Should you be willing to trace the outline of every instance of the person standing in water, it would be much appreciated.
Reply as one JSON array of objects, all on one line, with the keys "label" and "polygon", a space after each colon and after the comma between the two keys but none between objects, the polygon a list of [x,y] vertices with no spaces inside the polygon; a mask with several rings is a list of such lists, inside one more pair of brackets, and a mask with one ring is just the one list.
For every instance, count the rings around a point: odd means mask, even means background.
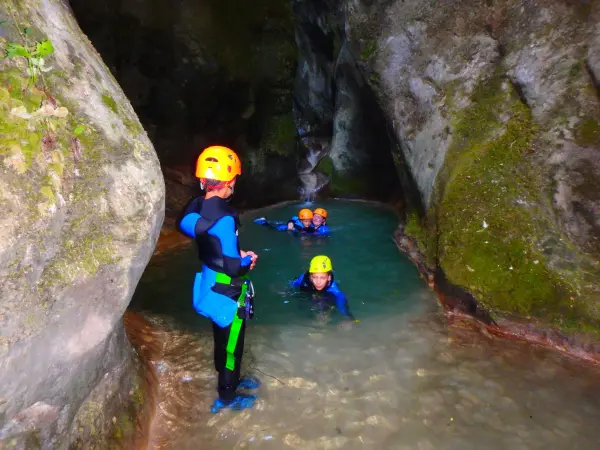
[{"label": "person standing in water", "polygon": [[246,275],[255,265],[258,257],[253,251],[240,251],[238,241],[239,213],[227,203],[233,193],[237,177],[241,175],[241,163],[236,153],[227,147],[213,146],[205,149],[198,158],[196,168],[196,177],[200,179],[201,188],[206,191],[206,195],[193,200],[187,208],[180,222],[180,229],[196,241],[199,257],[203,264],[201,272],[196,274],[193,290],[193,304],[196,311],[212,321],[214,344],[214,361],[218,377],[218,397],[211,408],[214,414],[224,408],[229,408],[237,410],[252,407],[257,396],[238,392],[238,388],[255,389],[259,387],[259,381],[251,377],[240,379],[240,372],[244,343],[246,320],[253,316],[252,301],[254,294],[252,285]]}]

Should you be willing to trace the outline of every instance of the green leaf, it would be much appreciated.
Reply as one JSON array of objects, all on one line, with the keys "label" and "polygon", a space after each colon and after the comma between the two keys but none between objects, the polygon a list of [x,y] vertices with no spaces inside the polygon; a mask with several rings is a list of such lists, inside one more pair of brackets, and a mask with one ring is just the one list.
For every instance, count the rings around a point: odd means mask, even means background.
[{"label": "green leaf", "polygon": [[80,124],[74,129],[74,133],[75,135],[79,135],[83,133],[85,130],[85,126],[84,124]]},{"label": "green leaf", "polygon": [[1,21],[0,24],[1,25],[2,25],[10,22],[6,21]]},{"label": "green leaf", "polygon": [[30,27],[26,27],[24,30],[25,35],[26,34],[30,34],[31,33],[31,29]]},{"label": "green leaf", "polygon": [[28,58],[32,57],[31,56],[31,55],[27,49],[23,46],[17,43],[12,42],[7,44],[6,49],[6,57],[7,59],[12,58],[18,56],[22,56]]},{"label": "green leaf", "polygon": [[39,56],[46,56],[51,54],[54,52],[54,48],[52,44],[49,40],[44,40],[46,41],[39,42],[37,43],[36,50],[36,55]]}]

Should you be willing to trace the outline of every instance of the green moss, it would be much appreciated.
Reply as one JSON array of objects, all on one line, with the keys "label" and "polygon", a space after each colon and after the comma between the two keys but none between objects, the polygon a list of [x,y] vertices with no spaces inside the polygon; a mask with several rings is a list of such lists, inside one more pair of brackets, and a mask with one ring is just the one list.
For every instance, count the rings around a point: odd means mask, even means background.
[{"label": "green moss", "polygon": [[437,243],[436,239],[435,226],[430,227],[426,224],[430,221],[428,217],[421,218],[415,209],[407,215],[404,232],[406,236],[413,238],[417,243],[419,250],[425,257],[426,262],[431,266],[435,265],[436,261]]},{"label": "green moss", "polygon": [[141,407],[143,406],[145,402],[145,398],[144,393],[142,386],[142,381],[138,378],[135,382],[132,396],[132,400],[135,406],[137,407]]},{"label": "green moss", "polygon": [[114,98],[106,91],[102,94],[102,100],[105,105],[114,113],[120,118],[123,124],[127,129],[131,137],[134,137],[139,134],[143,132],[143,128],[136,119],[132,119],[128,116],[123,108],[120,108]]},{"label": "green moss", "polygon": [[583,308],[569,301],[571,290],[569,284],[548,267],[545,255],[538,249],[537,240],[543,233],[542,215],[538,205],[541,188],[539,171],[528,159],[537,130],[529,109],[522,103],[513,88],[498,75],[491,80],[483,83],[474,91],[471,106],[459,113],[455,120],[453,140],[440,176],[439,201],[437,212],[438,227],[440,231],[438,253],[441,265],[451,281],[466,288],[491,309],[541,317],[552,321],[580,316]]},{"label": "green moss", "polygon": [[54,194],[51,186],[45,185],[47,186],[43,186],[40,190],[40,193],[49,201],[53,203],[57,200]]},{"label": "green moss", "polygon": [[135,431],[135,426],[133,421],[130,416],[126,412],[122,412],[119,417],[117,429],[121,432],[121,436],[132,436]]},{"label": "green moss", "polygon": [[350,174],[345,174],[341,173],[335,169],[333,162],[329,156],[325,156],[320,161],[316,169],[330,177],[330,189],[333,195],[361,195],[367,192],[368,186],[366,180],[358,176],[354,176]]},{"label": "green moss", "polygon": [[329,156],[324,156],[319,162],[316,168],[323,173],[329,176],[333,176],[334,170],[333,162]]},{"label": "green moss", "polygon": [[32,113],[40,107],[42,96],[39,90],[27,87],[27,77],[22,76],[17,68],[11,68],[0,73],[0,134],[2,138],[0,142],[0,154],[12,156],[16,170],[20,173],[27,171],[40,150],[42,138],[45,131],[42,121],[34,119],[24,119],[9,113],[14,108],[24,107],[28,113]]},{"label": "green moss", "polygon": [[117,262],[117,258],[114,256],[117,252],[109,232],[92,227],[92,229],[86,231],[85,235],[78,237],[77,230],[71,230],[70,234],[74,240],[68,242],[61,250],[46,269],[44,275],[44,283],[47,285],[53,285],[57,283],[63,283],[67,284],[71,283],[80,276],[84,276],[89,277],[95,274],[102,265],[113,264]]},{"label": "green moss", "polygon": [[290,113],[278,116],[273,116],[266,126],[265,133],[261,143],[261,149],[266,153],[276,154],[285,156],[293,154],[296,147],[296,140],[297,132],[291,111]]},{"label": "green moss", "polygon": [[102,99],[103,103],[113,111],[113,113],[118,114],[118,109],[116,101],[110,96],[108,92],[104,92],[102,96]]},{"label": "green moss", "polygon": [[569,77],[571,78],[575,78],[579,76],[583,71],[584,69],[584,64],[580,61],[578,61],[572,65],[569,71]]},{"label": "green moss", "polygon": [[364,61],[368,61],[369,60],[374,56],[377,51],[377,41],[375,40],[370,40],[365,44],[361,53],[361,57]]},{"label": "green moss", "polygon": [[600,146],[600,125],[597,120],[590,117],[585,117],[579,124],[575,132],[576,140],[579,145],[586,146]]},{"label": "green moss", "polygon": [[369,75],[369,79],[372,84],[376,85],[380,83],[380,76],[378,72],[373,72]]}]

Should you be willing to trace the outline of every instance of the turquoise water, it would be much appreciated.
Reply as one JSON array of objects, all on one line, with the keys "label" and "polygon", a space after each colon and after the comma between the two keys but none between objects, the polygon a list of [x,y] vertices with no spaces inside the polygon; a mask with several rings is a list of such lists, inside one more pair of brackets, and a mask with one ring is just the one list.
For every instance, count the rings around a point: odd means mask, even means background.
[{"label": "turquoise water", "polygon": [[[335,201],[316,204],[329,210],[332,235],[326,238],[300,237],[254,225],[251,220],[260,216],[283,221],[298,211],[300,204],[265,209],[244,215],[240,238],[242,249],[255,251],[260,257],[252,274],[257,294],[255,319],[248,324],[243,369],[258,376],[263,382],[255,409],[239,412],[225,411],[214,416],[208,411],[215,397],[216,376],[212,365],[212,339],[208,320],[197,315],[191,306],[191,283],[199,265],[193,245],[154,258],[143,276],[131,307],[142,311],[160,333],[163,353],[154,360],[160,384],[158,412],[152,426],[152,449],[285,449],[538,449],[600,448],[600,379],[598,371],[550,352],[511,342],[501,341],[460,329],[449,329],[434,297],[411,264],[396,248],[390,237],[398,221],[392,211],[367,203]],[[360,322],[349,327],[335,311],[326,317],[311,311],[311,300],[287,287],[287,282],[304,271],[315,254],[327,254],[332,258],[337,280],[348,297],[351,310]]]},{"label": "turquoise water", "polygon": [[[351,311],[358,320],[406,312],[418,306],[405,294],[426,289],[413,264],[401,255],[390,237],[398,222],[395,212],[368,203],[332,201],[318,203],[329,212],[331,235],[324,237],[295,235],[287,232],[281,232],[252,223],[253,219],[262,216],[274,221],[285,221],[297,213],[305,204],[295,204],[248,213],[243,216],[239,237],[241,249],[254,251],[259,257],[256,269],[250,273],[256,292],[254,324],[302,323],[315,319],[310,299],[288,287],[288,282],[305,272],[312,257],[321,254],[329,255],[334,265],[335,279],[348,298]],[[177,258],[170,255],[156,259],[149,267],[140,283],[132,305],[159,313],[172,315],[192,327],[199,326],[203,319],[188,315],[193,312],[190,296],[194,273],[200,270],[196,249],[192,246],[177,252]],[[334,324],[344,317],[332,312],[328,320]]]}]

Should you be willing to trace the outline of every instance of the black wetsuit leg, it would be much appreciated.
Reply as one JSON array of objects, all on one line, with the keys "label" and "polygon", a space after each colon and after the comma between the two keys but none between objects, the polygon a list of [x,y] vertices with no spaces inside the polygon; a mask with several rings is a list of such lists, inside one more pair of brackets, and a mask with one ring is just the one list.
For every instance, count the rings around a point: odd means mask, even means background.
[{"label": "black wetsuit leg", "polygon": [[244,346],[246,320],[244,320],[241,327],[234,353],[235,359],[235,367],[233,371],[226,368],[227,352],[227,347],[231,326],[222,328],[213,322],[214,356],[215,369],[218,373],[218,389],[219,398],[226,402],[233,400],[236,396],[236,390],[240,380],[241,365]]}]

